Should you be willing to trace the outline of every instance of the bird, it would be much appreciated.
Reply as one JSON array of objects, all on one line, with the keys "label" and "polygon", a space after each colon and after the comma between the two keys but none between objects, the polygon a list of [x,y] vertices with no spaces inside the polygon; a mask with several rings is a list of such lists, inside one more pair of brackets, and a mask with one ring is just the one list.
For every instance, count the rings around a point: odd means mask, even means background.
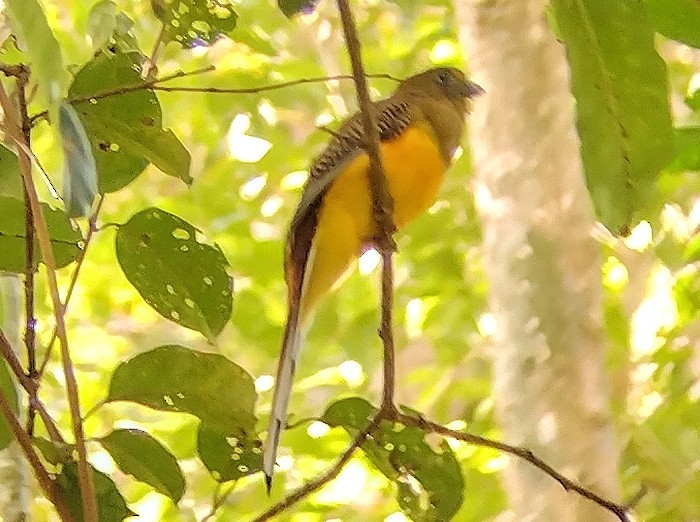
[{"label": "bird", "polygon": [[[359,111],[342,123],[320,155],[313,161],[298,205],[291,221],[287,235],[284,258],[285,279],[288,291],[288,309],[277,373],[267,436],[263,448],[263,470],[269,495],[281,433],[286,423],[287,411],[297,360],[316,305],[342,278],[352,263],[377,237],[373,215],[369,181],[370,160],[364,148],[364,129]],[[434,203],[443,178],[461,141],[471,100],[485,91],[480,86],[469,80],[461,70],[450,67],[432,68],[403,80],[390,97],[373,103],[380,142],[380,153],[389,191],[393,199],[393,222],[399,230]]]}]

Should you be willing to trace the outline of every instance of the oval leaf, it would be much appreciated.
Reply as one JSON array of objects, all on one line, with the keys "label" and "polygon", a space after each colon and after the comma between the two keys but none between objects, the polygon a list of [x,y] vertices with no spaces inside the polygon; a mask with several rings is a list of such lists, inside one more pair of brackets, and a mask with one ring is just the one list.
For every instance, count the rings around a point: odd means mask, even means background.
[{"label": "oval leaf", "polygon": [[125,224],[120,226],[116,238],[116,252],[119,263],[127,278],[150,306],[163,316],[181,325],[198,331],[211,340],[220,333],[230,317],[232,308],[232,281],[226,272],[227,261],[220,249],[198,242],[195,227],[183,220],[158,208],[148,208],[135,215]]},{"label": "oval leaf", "polygon": [[[135,515],[127,506],[116,486],[109,476],[92,468],[99,518],[99,522],[121,522],[124,518]],[[69,509],[77,522],[83,521],[83,515],[77,465],[75,462],[71,462],[63,465],[61,474],[57,477],[56,482]]]},{"label": "oval leaf", "polygon": [[261,443],[258,439],[252,440],[241,434],[228,435],[202,422],[198,434],[197,447],[200,458],[206,467],[210,470],[217,481],[222,482],[239,479],[262,469],[262,463]]},{"label": "oval leaf", "polygon": [[[0,196],[0,271],[6,271],[18,273],[24,273],[26,269],[25,249],[26,243],[25,214],[25,206],[23,201],[14,198]],[[82,237],[72,226],[67,216],[63,211],[51,208],[46,204],[42,202],[43,212],[46,220],[57,267],[64,267],[75,259],[81,248]],[[40,259],[38,241],[35,237],[35,250],[34,270]]]},{"label": "oval leaf", "polygon": [[[150,162],[166,174],[176,177],[188,184],[192,181],[189,171],[190,165],[189,153],[171,131],[163,129],[161,107],[153,90],[143,89],[115,95],[72,103],[87,131],[97,163],[100,192],[113,192],[125,186],[136,178]],[[76,98],[144,83],[139,71],[141,55],[135,52],[111,54],[100,51],[95,57],[78,71],[69,90],[70,98]]]},{"label": "oval leaf", "polygon": [[176,504],[181,499],[185,489],[185,481],[176,459],[162,444],[147,433],[136,429],[121,429],[112,432],[98,440],[110,454],[119,468],[125,473],[132,475],[135,479],[148,484],[160,493],[171,498]]},{"label": "oval leaf", "polygon": [[178,345],[167,345],[139,355],[119,365],[113,374],[107,401],[125,400],[139,403],[159,410],[191,413],[223,433],[252,432],[255,424],[254,407],[256,396],[253,380],[245,370],[222,355],[194,351]]},{"label": "oval leaf", "polygon": [[59,125],[64,156],[63,195],[64,203],[69,217],[88,216],[91,212],[92,204],[97,194],[97,175],[95,161],[91,151],[91,146],[82,124],[73,108],[67,104],[62,104],[59,109]]},{"label": "oval leaf", "polygon": [[668,100],[668,88],[665,64],[654,48],[654,32],[638,0],[592,0],[584,2],[569,0],[553,0],[551,4],[559,35],[566,45],[572,76],[572,90],[577,102],[578,129],[581,140],[582,154],[587,182],[599,219],[613,232],[624,232],[635,219],[643,219],[653,199],[656,175],[672,159],[673,143],[671,119]]}]

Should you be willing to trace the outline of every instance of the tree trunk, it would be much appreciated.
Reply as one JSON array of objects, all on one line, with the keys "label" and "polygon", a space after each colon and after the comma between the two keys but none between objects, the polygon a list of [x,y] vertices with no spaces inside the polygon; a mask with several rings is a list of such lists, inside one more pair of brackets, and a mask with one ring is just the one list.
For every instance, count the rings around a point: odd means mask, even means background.
[{"label": "tree trunk", "polygon": [[[565,52],[547,26],[543,0],[457,0],[456,10],[460,23],[460,32],[473,79],[485,88],[487,94],[477,100],[470,130],[475,168],[475,197],[483,227],[485,268],[490,287],[490,307],[498,325],[494,343],[494,390],[497,414],[506,441],[527,447],[570,478],[615,501],[619,501],[618,464],[619,454],[610,417],[608,387],[604,366],[605,337],[602,328],[601,270],[598,247],[592,236],[594,221],[591,203],[584,184]],[[601,521],[614,519],[604,509],[574,494],[568,494],[554,481],[523,461],[512,460],[504,473],[504,482],[516,521]]]}]

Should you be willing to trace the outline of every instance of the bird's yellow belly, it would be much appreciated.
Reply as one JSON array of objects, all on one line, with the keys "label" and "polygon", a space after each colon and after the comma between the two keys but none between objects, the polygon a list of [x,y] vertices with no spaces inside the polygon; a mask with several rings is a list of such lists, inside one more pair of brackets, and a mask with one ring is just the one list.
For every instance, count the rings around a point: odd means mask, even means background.
[{"label": "bird's yellow belly", "polygon": [[[371,208],[371,197],[368,183],[369,157],[362,153],[339,175],[325,194],[319,214],[315,237],[306,273],[301,314],[303,319],[313,306],[336,282],[343,274],[349,265],[359,254],[363,246],[376,235]],[[382,160],[388,183],[394,202],[394,222],[400,229],[435,202],[447,165],[426,123],[408,128],[399,137],[381,144]]]}]

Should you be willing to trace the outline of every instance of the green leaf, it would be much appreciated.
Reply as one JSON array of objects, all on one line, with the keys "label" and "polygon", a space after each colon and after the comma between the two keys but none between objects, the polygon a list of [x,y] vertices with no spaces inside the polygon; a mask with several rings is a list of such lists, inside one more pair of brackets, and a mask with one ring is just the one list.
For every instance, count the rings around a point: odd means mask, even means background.
[{"label": "green leaf", "polygon": [[[111,478],[103,473],[92,468],[93,478],[95,487],[99,522],[121,522],[124,518],[135,515],[128,507]],[[77,464],[71,462],[64,465],[61,473],[57,478],[56,482],[70,510],[77,522],[83,521],[82,507]]]},{"label": "green leaf", "polygon": [[651,23],[657,31],[667,37],[681,42],[696,48],[700,48],[700,3],[696,0],[642,0]]},{"label": "green leaf", "polygon": [[135,479],[148,484],[162,494],[169,497],[176,503],[181,499],[185,489],[185,480],[176,459],[162,444],[147,433],[136,429],[122,429],[113,431],[106,436],[98,440],[110,454],[119,468],[125,473],[132,475]]},{"label": "green leaf", "polygon": [[53,441],[39,437],[33,439],[33,444],[37,447],[47,461],[55,465],[59,465],[73,462],[73,453],[75,450],[74,446],[70,444]]},{"label": "green leaf", "polygon": [[[171,131],[163,129],[161,107],[153,90],[143,89],[106,97],[72,103],[87,131],[96,161],[99,179],[99,189],[101,193],[119,190],[135,179],[150,162],[165,173],[190,184],[192,179],[189,173],[190,159],[189,153]],[[138,52],[114,54],[100,53],[77,72],[69,91],[70,97],[75,98],[112,90],[122,87],[142,84],[139,62],[141,58]]]},{"label": "green leaf", "polygon": [[700,127],[681,127],[674,130],[676,149],[676,155],[673,161],[666,169],[670,172],[693,171],[700,170]]},{"label": "green leaf", "polygon": [[[459,462],[447,442],[443,439],[439,446],[434,449],[425,439],[425,434],[422,430],[395,423],[383,422],[373,434],[361,447],[375,466],[389,479],[398,484],[397,500],[402,509],[413,520],[424,521],[450,520],[462,505],[465,485]],[[367,424],[377,410],[362,398],[346,398],[331,404],[322,417],[323,421],[332,426],[342,426],[350,435],[355,437]]]},{"label": "green leaf", "polygon": [[0,196],[10,196],[20,199],[23,197],[22,178],[19,170],[17,154],[0,144]]},{"label": "green leaf", "polygon": [[197,447],[200,458],[204,464],[212,473],[215,479],[220,482],[235,480],[259,471],[262,467],[262,461],[261,442],[257,439],[251,440],[244,434],[227,434],[202,422],[198,434]]},{"label": "green leaf", "polygon": [[[18,414],[18,400],[15,386],[11,374],[4,361],[0,363],[0,389],[10,404],[14,412]],[[14,438],[9,426],[4,416],[0,416],[0,449],[7,447]]]},{"label": "green leaf", "polygon": [[185,221],[160,209],[148,208],[136,214],[125,224],[120,226],[116,238],[116,252],[119,263],[127,278],[139,292],[149,305],[165,317],[181,325],[198,331],[211,340],[219,334],[230,318],[232,307],[232,281],[226,272],[227,261],[220,249],[199,242],[196,229]]},{"label": "green leaf", "polygon": [[700,234],[696,234],[689,240],[685,247],[683,255],[684,261],[687,263],[694,263],[700,260]]},{"label": "green leaf", "polygon": [[[25,219],[25,206],[23,201],[9,197],[0,196],[0,271],[24,273],[26,268],[25,251],[26,240]],[[66,214],[61,210],[53,209],[46,204],[42,203],[43,212],[47,222],[48,229],[57,267],[65,266],[74,260],[80,251],[82,238],[78,231],[74,230]],[[38,242],[35,236],[35,256],[34,269],[41,257]]]},{"label": "green leaf", "polygon": [[654,33],[638,0],[623,0],[612,2],[605,0],[554,0],[551,4],[560,35],[566,46],[572,73],[572,88],[577,104],[578,127],[587,182],[599,219],[612,231],[624,231],[635,219],[646,218],[653,200],[656,174],[671,160],[673,145],[671,120],[668,103],[668,89],[665,66],[654,47]]},{"label": "green leaf", "polygon": [[89,140],[75,110],[69,104],[62,104],[59,109],[59,125],[64,155],[63,194],[64,203],[69,217],[89,216],[91,212],[92,204],[97,194],[97,176],[95,160],[92,154]]},{"label": "green leaf", "polygon": [[56,116],[59,101],[63,94],[64,78],[65,73],[60,46],[48,24],[43,9],[37,0],[7,0],[6,5],[14,32],[25,45],[32,72],[36,75],[40,89],[51,107],[52,117]]},{"label": "green leaf", "polygon": [[213,2],[206,0],[151,0],[151,6],[156,16],[162,23],[166,41],[176,41],[184,48],[190,48],[195,46],[210,45],[223,35],[229,35],[236,26],[237,14],[228,0]]},{"label": "green leaf", "polygon": [[315,10],[318,0],[278,0],[278,5],[281,11],[289,18],[298,13],[309,14]]},{"label": "green leaf", "polygon": [[138,50],[138,45],[135,38],[131,32],[134,22],[125,14],[119,11],[118,6],[111,0],[101,0],[92,6],[88,15],[88,33],[92,40],[93,49],[97,50],[106,48],[111,45],[115,45],[117,49],[123,52]]},{"label": "green leaf", "polygon": [[132,401],[163,411],[190,413],[221,432],[232,433],[241,430],[246,433],[252,432],[255,424],[254,407],[256,396],[253,380],[247,372],[236,364],[219,354],[197,352],[178,345],[168,345],[159,347],[135,357],[119,365],[113,374],[107,401]]}]

